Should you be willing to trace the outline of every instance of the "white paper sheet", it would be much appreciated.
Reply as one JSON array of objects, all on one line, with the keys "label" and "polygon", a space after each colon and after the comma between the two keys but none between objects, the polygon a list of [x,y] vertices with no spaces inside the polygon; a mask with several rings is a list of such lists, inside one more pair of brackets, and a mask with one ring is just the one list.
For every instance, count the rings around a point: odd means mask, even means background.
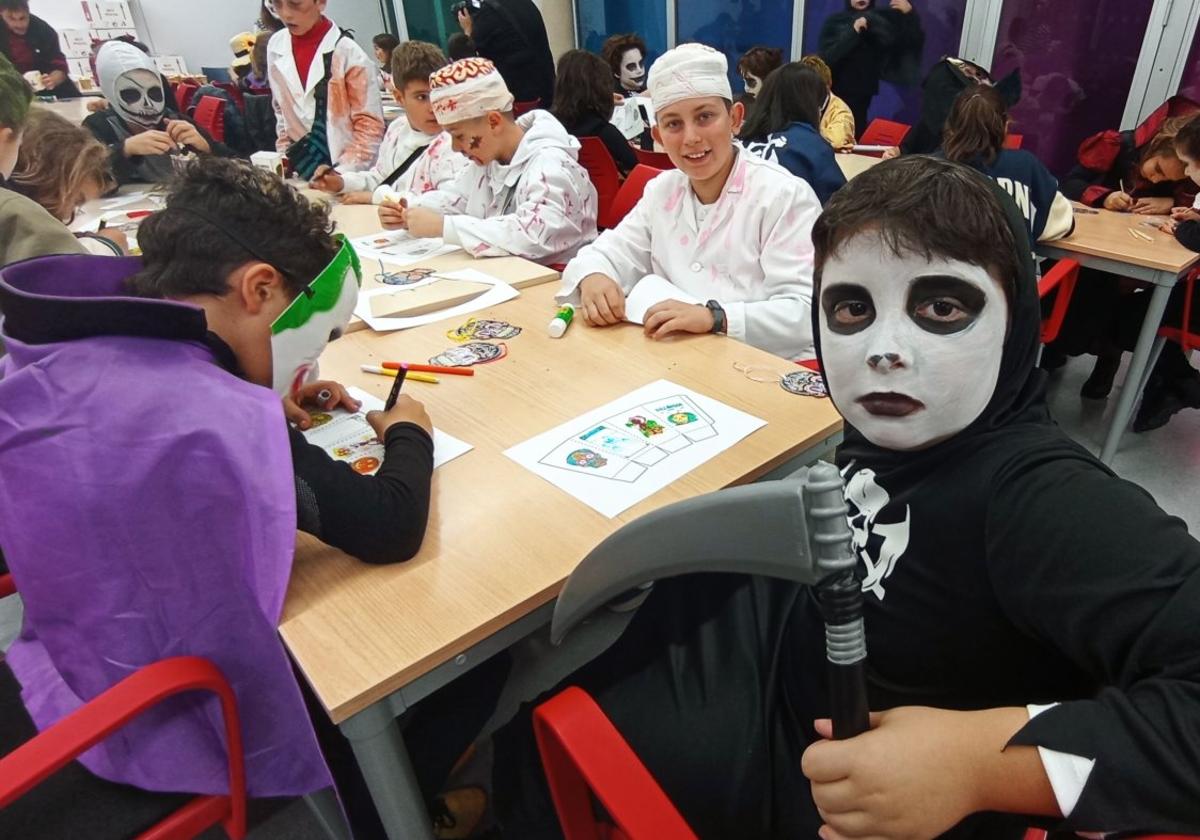
[{"label": "white paper sheet", "polygon": [[393,267],[402,268],[418,262],[460,250],[458,246],[446,244],[441,238],[414,238],[403,230],[388,231],[382,230],[376,233],[352,239],[351,243],[360,256],[383,260]]},{"label": "white paper sheet", "polygon": [[[309,411],[315,422],[320,419],[320,423],[304,433],[309,442],[322,448],[336,460],[348,462],[358,473],[374,475],[382,465],[385,449],[364,417],[370,411],[384,409],[384,402],[361,389],[350,387],[346,390],[363,405],[357,414],[339,408],[328,412],[317,409]],[[472,450],[473,446],[435,428],[433,433],[435,469]]]},{"label": "white paper sheet", "polygon": [[646,499],[767,424],[763,420],[666,380],[658,380],[505,451],[506,456],[609,518]]},{"label": "white paper sheet", "polygon": [[375,317],[370,306],[371,299],[378,296],[399,293],[429,284],[424,282],[406,286],[392,286],[374,289],[361,293],[354,314],[367,323],[372,330],[380,332],[410,328],[464,315],[494,306],[519,296],[519,291],[503,281],[474,269],[460,269],[455,271],[439,272],[436,279],[455,279],[491,285],[490,290],[471,300],[455,306],[421,315],[401,317]]},{"label": "white paper sheet", "polygon": [[643,324],[647,310],[655,304],[671,299],[690,304],[699,304],[703,302],[676,286],[666,279],[651,273],[638,282],[626,298],[625,313],[626,321],[637,324]]}]

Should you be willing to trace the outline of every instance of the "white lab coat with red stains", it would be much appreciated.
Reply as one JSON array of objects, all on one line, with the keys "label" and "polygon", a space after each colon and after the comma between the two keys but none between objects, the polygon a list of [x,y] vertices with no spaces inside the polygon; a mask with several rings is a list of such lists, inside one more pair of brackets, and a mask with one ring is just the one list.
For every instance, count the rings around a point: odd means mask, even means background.
[{"label": "white lab coat with red stains", "polygon": [[[413,202],[417,196],[430,191],[450,188],[456,178],[472,165],[469,159],[452,149],[452,139],[449,133],[443,131],[435,137],[422,154],[393,184],[382,184],[375,188],[372,199],[374,204],[382,204],[384,200],[394,194]],[[415,147],[408,147],[408,153],[401,157],[399,152],[393,154],[394,163],[389,171],[393,171],[405,160]],[[380,160],[385,156],[381,148]],[[417,134],[410,127],[410,133]],[[385,172],[380,178],[387,176]]]},{"label": "white lab coat with red stains", "polygon": [[580,145],[548,111],[535,110],[517,119],[525,134],[511,162],[507,166],[496,161],[484,167],[471,163],[450,186],[427,192],[414,199],[412,205],[436,210],[446,216],[443,235],[448,243],[458,244],[475,257],[515,255],[544,264],[565,262],[596,237],[597,193],[585,170],[577,161]]},{"label": "white lab coat with red stains", "polygon": [[657,274],[701,300],[717,300],[727,313],[727,335],[772,353],[793,360],[814,357],[811,317],[814,254],[810,231],[822,208],[810,185],[775,164],[738,150],[737,160],[716,203],[710,206],[702,222],[697,219],[698,202],[685,175],[677,170],[666,171],[648,183],[641,200],[617,227],[606,231],[569,263],[563,275],[558,298],[578,303],[578,285],[587,276],[596,272],[614,279],[627,294],[646,275]]}]

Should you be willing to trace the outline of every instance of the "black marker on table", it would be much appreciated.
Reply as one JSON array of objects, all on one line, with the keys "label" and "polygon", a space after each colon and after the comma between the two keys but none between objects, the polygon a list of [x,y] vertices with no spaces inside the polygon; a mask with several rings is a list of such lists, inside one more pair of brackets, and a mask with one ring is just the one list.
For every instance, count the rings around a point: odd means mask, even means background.
[{"label": "black marker on table", "polygon": [[386,412],[391,411],[394,407],[398,399],[403,384],[406,378],[408,371],[407,367],[401,366],[396,374],[394,383],[387,399],[384,410]]}]

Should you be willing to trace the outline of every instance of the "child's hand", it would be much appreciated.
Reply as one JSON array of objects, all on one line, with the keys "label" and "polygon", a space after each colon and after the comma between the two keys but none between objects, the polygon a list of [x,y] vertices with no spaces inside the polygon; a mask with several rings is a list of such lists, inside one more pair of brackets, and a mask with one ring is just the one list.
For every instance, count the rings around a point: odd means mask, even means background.
[{"label": "child's hand", "polygon": [[903,14],[907,14],[912,11],[912,4],[907,0],[891,0],[890,5],[891,9],[899,11]]},{"label": "child's hand", "polygon": [[1179,222],[1174,219],[1168,219],[1158,226],[1159,230],[1170,235],[1174,235],[1177,229]]},{"label": "child's hand", "polygon": [[408,228],[407,214],[408,210],[407,200],[402,199],[396,202],[386,198],[379,207],[378,213],[381,224],[387,230]]},{"label": "child's hand", "polygon": [[311,417],[302,406],[307,403],[327,411],[341,406],[351,412],[360,410],[361,403],[350,396],[347,390],[339,383],[332,381],[316,381],[303,386],[293,395],[283,399],[286,420],[302,430],[307,430],[311,425]]},{"label": "child's hand", "polygon": [[98,231],[96,235],[110,241],[120,247],[123,253],[128,254],[130,250],[128,237],[123,231],[118,228],[105,228]]},{"label": "child's hand", "polygon": [[433,432],[432,422],[423,404],[415,400],[407,394],[401,394],[392,410],[387,412],[379,411],[368,412],[366,419],[375,431],[380,440],[384,442],[387,431],[391,426],[404,422],[409,422],[419,426],[432,436]]},{"label": "child's hand", "polygon": [[713,313],[705,306],[697,304],[688,304],[673,300],[666,300],[652,306],[647,310],[644,325],[644,333],[647,337],[657,340],[676,333],[688,333],[701,334],[711,332],[714,325]]},{"label": "child's hand", "polygon": [[867,30],[869,24],[868,19],[865,17],[860,17],[854,21],[853,27],[855,31],[861,34]]},{"label": "child's hand", "polygon": [[1172,208],[1173,200],[1167,196],[1162,198],[1141,198],[1136,200],[1131,209],[1132,213],[1145,215],[1164,215],[1169,213]]},{"label": "child's hand", "polygon": [[425,208],[408,208],[407,215],[407,227],[410,234],[415,237],[422,238],[434,238],[443,236],[444,224],[444,216],[438,212]]},{"label": "child's hand", "polygon": [[1186,207],[1176,207],[1171,210],[1171,218],[1176,221],[1200,221],[1200,212],[1197,212],[1195,209]]},{"label": "child's hand", "polygon": [[167,122],[166,130],[171,139],[180,147],[188,146],[199,153],[206,154],[211,151],[210,146],[193,124],[185,120],[172,120]]},{"label": "child's hand", "polygon": [[1104,208],[1112,211],[1123,212],[1129,212],[1133,206],[1134,200],[1130,195],[1123,191],[1115,191],[1106,196],[1103,204]]},{"label": "child's hand", "polygon": [[581,303],[580,310],[586,323],[591,326],[606,326],[620,323],[625,318],[625,295],[619,285],[612,279],[603,274],[595,273],[584,278],[580,283]]},{"label": "child's hand", "polygon": [[357,191],[341,195],[341,203],[345,205],[368,205],[372,203],[373,194],[366,191]]},{"label": "child's hand", "polygon": [[150,130],[131,136],[124,141],[123,148],[126,156],[147,156],[167,153],[176,148],[176,144],[166,131]]},{"label": "child's hand", "polygon": [[885,150],[882,154],[882,160],[888,160],[896,158],[900,156],[901,152],[900,147],[894,146]]},{"label": "child's hand", "polygon": [[317,168],[309,182],[310,188],[327,193],[338,194],[345,188],[344,179],[331,166],[323,164]]}]

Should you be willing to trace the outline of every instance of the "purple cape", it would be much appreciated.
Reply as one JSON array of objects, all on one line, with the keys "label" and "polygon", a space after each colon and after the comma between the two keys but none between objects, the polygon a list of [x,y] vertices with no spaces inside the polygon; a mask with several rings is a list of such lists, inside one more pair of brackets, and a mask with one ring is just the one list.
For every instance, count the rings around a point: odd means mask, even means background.
[{"label": "purple cape", "polygon": [[[332,784],[277,628],[293,559],[296,526],[295,487],[286,427],[279,397],[230,373],[214,361],[202,309],[124,296],[122,281],[141,266],[137,259],[73,256],[30,260],[0,271],[0,308],[6,313],[1,335],[9,355],[0,361],[0,543],[25,605],[23,629],[6,658],[22,687],[23,702],[40,731],[145,664],[176,655],[205,656],[217,665],[235,689],[241,718],[249,792],[253,797],[300,795]],[[166,702],[90,750],[80,760],[97,776],[149,790],[215,794],[229,791],[221,712],[215,698],[192,693]]]}]

